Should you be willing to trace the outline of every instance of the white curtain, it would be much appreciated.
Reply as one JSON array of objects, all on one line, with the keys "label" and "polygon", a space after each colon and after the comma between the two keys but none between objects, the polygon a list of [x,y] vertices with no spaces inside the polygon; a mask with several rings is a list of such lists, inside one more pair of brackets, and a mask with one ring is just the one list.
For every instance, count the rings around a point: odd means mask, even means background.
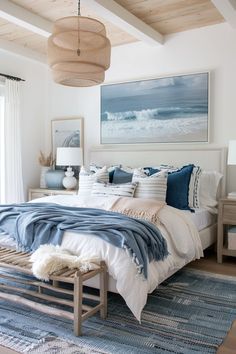
[{"label": "white curtain", "polygon": [[5,199],[5,175],[4,170],[5,172],[5,167],[4,160],[5,162],[4,143],[4,113],[5,93],[5,81],[2,81],[0,77],[0,203],[3,203]]},{"label": "white curtain", "polygon": [[22,170],[21,147],[21,140],[20,105],[20,85],[18,81],[6,79],[5,88],[5,104],[4,127],[4,151],[5,159],[4,163],[5,167],[5,203],[18,203],[24,201],[23,184]]}]

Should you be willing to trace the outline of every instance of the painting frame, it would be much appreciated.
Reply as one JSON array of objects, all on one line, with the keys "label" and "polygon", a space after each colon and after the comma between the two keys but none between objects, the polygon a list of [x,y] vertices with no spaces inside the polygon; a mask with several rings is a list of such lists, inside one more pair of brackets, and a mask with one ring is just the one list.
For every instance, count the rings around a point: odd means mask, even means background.
[{"label": "painting frame", "polygon": [[[83,147],[83,118],[79,117],[70,117],[66,118],[58,118],[51,120],[51,142],[53,158],[56,158],[56,151],[57,147],[64,147],[66,146],[71,147],[71,146],[84,148]],[[75,141],[71,143],[68,140],[68,143],[61,143],[61,141],[66,139],[66,136],[71,135],[71,133],[76,132],[79,131],[79,146]],[[64,134],[63,135],[62,130],[64,130]],[[60,137],[57,136],[60,134]]]},{"label": "painting frame", "polygon": [[[100,145],[109,146],[130,145],[134,145],[144,144],[148,145],[152,144],[156,145],[161,144],[209,144],[210,142],[210,71],[205,71],[176,74],[172,74],[158,77],[144,78],[120,82],[108,83],[101,85],[100,94]],[[104,88],[111,88],[115,92],[114,88],[118,86],[120,87],[118,92],[125,92],[125,85],[130,85],[130,88],[140,85],[146,85],[156,83],[161,80],[174,81],[185,81],[191,84],[191,78],[193,84],[196,84],[194,88],[202,97],[203,102],[202,107],[202,111],[199,115],[199,122],[195,121],[202,124],[196,124],[194,125],[203,127],[201,133],[199,127],[198,132],[194,133],[190,131],[190,134],[180,137],[169,139],[165,137],[161,139],[152,137],[150,141],[149,137],[138,140],[140,139],[127,140],[116,137],[112,140],[112,132],[106,133],[110,140],[107,141],[104,132],[104,125],[109,124],[113,126],[115,131],[117,126],[121,125],[120,124],[118,113],[114,112],[118,115],[112,121],[104,123],[104,120],[109,121],[109,116],[104,118],[105,113],[110,114],[109,110],[104,109],[104,103],[106,96],[104,100]],[[122,99],[125,98],[123,102],[126,104],[126,97],[118,96],[122,106]],[[125,115],[126,114],[131,112],[133,114],[132,106],[131,109],[126,109]],[[110,100],[115,102],[115,95],[113,92],[113,98],[112,94]],[[189,116],[190,120],[197,117],[193,114]],[[200,84],[202,80],[203,87],[197,85],[199,80]],[[132,116],[127,119],[133,120],[135,123],[135,118]],[[131,132],[132,123],[131,121],[129,128]],[[167,121],[164,116],[163,122]],[[130,94],[131,98],[136,97]],[[189,109],[190,110],[192,108],[190,104]],[[120,135],[122,130],[119,129]],[[145,98],[149,96],[146,94]],[[182,118],[182,125],[184,121]],[[192,124],[192,130],[193,128],[193,121]],[[192,90],[194,92],[193,87]]]},{"label": "painting frame", "polygon": [[[82,117],[65,117],[63,118],[56,118],[51,120],[51,146],[53,158],[55,162],[55,169],[60,169],[65,170],[67,166],[56,166],[56,153],[57,147],[66,147],[64,146],[73,147],[81,147],[84,151],[83,147],[84,141],[84,121]],[[66,145],[62,143],[63,139],[65,140],[67,135],[74,135],[71,133],[79,131],[79,136],[76,136],[76,141],[74,140],[70,145],[69,141]],[[78,178],[79,174],[80,166],[73,166],[73,170],[76,178]],[[58,140],[56,136],[57,129],[60,133],[64,129],[64,137],[63,133]],[[75,142],[77,141],[77,143],[79,139],[79,145]]]}]

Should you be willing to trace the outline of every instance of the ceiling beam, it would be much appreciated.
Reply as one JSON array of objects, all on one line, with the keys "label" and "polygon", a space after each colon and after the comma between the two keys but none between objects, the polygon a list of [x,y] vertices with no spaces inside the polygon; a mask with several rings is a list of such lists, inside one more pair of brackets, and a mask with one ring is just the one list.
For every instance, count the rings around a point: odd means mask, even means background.
[{"label": "ceiling beam", "polygon": [[[95,10],[97,14],[112,23],[116,25],[139,40],[146,42],[153,45],[159,44],[163,44],[164,40],[163,35],[148,25],[118,4],[113,0],[86,0],[86,5]],[[52,34],[53,23],[8,0],[0,0],[0,17],[8,21],[24,28],[32,32],[48,38]]]},{"label": "ceiling beam", "polygon": [[1,39],[0,40],[0,51],[2,50],[4,51],[13,53],[20,56],[25,57],[32,60],[45,64],[47,63],[47,60],[46,55],[41,54],[35,51],[18,44],[14,42]]},{"label": "ceiling beam", "polygon": [[236,28],[236,0],[211,0],[212,2],[221,14],[225,19],[227,23],[228,23],[234,28]]},{"label": "ceiling beam", "polygon": [[107,20],[139,40],[144,41],[152,45],[160,44],[164,44],[164,38],[162,34],[158,32],[121,6],[113,0],[86,0],[85,4],[96,12],[96,14]]},{"label": "ceiling beam", "polygon": [[47,38],[51,35],[52,31],[52,23],[49,21],[31,12],[26,9],[7,0],[0,0],[0,17],[8,21],[24,28],[30,31],[45,37]]}]

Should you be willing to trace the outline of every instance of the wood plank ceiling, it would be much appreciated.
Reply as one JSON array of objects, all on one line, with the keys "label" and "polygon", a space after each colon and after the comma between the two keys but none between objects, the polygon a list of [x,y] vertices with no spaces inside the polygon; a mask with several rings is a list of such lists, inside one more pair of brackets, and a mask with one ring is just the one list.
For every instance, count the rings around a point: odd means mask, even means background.
[{"label": "wood plank ceiling", "polygon": [[[115,1],[140,19],[164,35],[183,31],[224,22],[224,19],[212,3],[211,0],[117,0]],[[14,3],[21,6],[30,11],[48,20],[53,21],[61,17],[69,16],[77,14],[77,0],[10,0]],[[0,18],[0,39],[11,41],[44,54],[46,53],[47,39],[6,21]],[[98,17],[88,8],[82,6],[81,11],[82,15],[96,18],[102,21],[106,26],[108,35],[113,46],[133,42],[137,40],[112,24]],[[81,1],[82,3],[86,4],[86,1]]]}]

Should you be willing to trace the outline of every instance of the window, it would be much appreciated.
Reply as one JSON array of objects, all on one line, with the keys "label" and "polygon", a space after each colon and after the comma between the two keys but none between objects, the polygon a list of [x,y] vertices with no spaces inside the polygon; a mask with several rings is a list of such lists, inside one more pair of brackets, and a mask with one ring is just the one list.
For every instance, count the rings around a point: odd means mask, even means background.
[{"label": "window", "polygon": [[4,103],[5,99],[4,94],[5,88],[3,83],[2,85],[0,81],[0,203],[4,203],[5,201],[5,182],[4,178],[5,174],[5,170],[4,151],[5,144],[4,127]]}]

